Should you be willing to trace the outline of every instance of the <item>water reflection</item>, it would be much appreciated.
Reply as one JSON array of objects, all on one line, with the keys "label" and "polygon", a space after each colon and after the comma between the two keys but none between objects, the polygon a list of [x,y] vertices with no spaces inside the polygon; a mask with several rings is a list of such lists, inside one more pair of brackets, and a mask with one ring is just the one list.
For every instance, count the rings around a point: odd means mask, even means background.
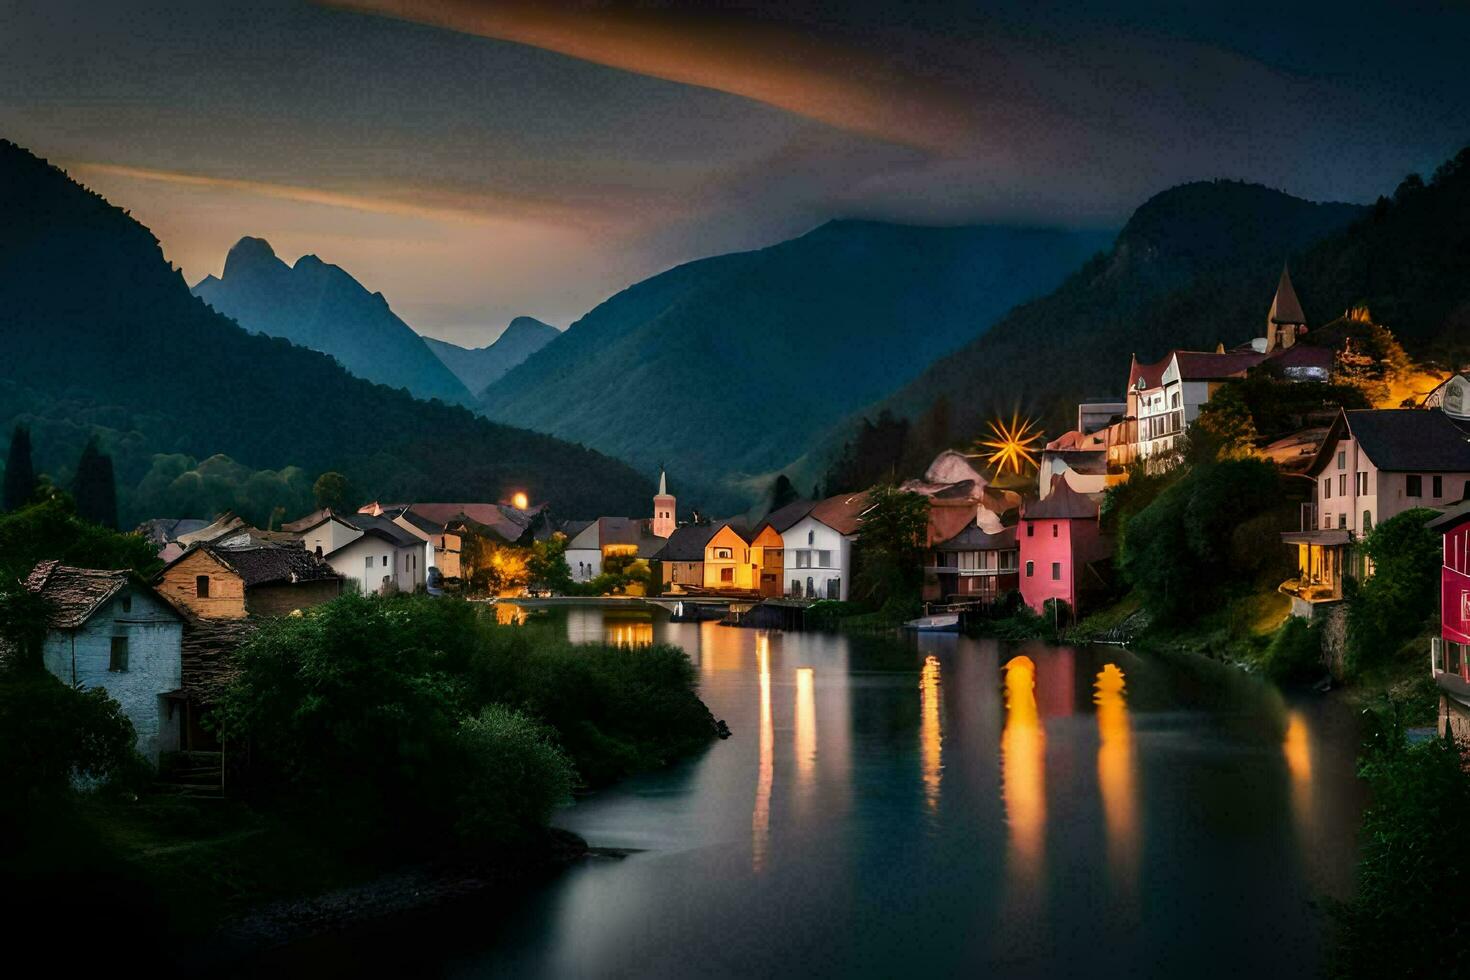
[{"label": "water reflection", "polygon": [[769,635],[763,631],[756,637],[756,650],[759,680],[760,719],[759,724],[759,751],[756,794],[752,822],[752,866],[757,873],[765,868],[770,829],[770,808],[774,769],[774,732],[771,699],[770,646]]},{"label": "water reflection", "polygon": [[1291,781],[1293,810],[1299,826],[1310,833],[1312,780],[1312,756],[1307,723],[1299,710],[1291,710],[1289,714],[1282,747]]},{"label": "water reflection", "polygon": [[1020,655],[1009,660],[1004,667],[1004,679],[1006,718],[1001,740],[1002,792],[1007,822],[1009,867],[1014,882],[1027,891],[1039,883],[1043,863],[1046,812],[1045,793],[1045,736],[1038,708],[1036,689],[1036,665],[1028,656]]},{"label": "water reflection", "polygon": [[1131,895],[1136,875],[1138,824],[1133,737],[1126,698],[1125,673],[1113,663],[1107,663],[1095,677],[1093,698],[1100,743],[1097,755],[1098,782],[1103,804],[1110,872],[1118,892]]},{"label": "water reflection", "polygon": [[928,655],[925,660],[921,673],[919,684],[921,707],[919,739],[921,748],[921,768],[925,800],[930,812],[937,811],[939,803],[942,773],[942,742],[941,719],[940,662],[934,655]]},{"label": "water reflection", "polygon": [[810,795],[815,778],[817,746],[814,670],[810,666],[795,669],[796,692],[795,709],[795,746],[797,781],[799,793],[803,799]]},{"label": "water reflection", "polygon": [[494,606],[497,623],[501,625],[514,625],[518,626],[524,624],[528,615],[524,608],[516,604],[504,602],[496,602]]}]

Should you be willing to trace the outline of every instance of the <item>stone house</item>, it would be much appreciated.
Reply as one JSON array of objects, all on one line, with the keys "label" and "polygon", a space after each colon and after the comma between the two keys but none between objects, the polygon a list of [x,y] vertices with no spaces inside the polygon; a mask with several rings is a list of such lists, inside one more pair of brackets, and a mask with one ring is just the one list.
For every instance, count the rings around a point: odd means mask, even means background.
[{"label": "stone house", "polygon": [[264,545],[232,549],[198,543],[167,565],[155,580],[155,586],[164,597],[190,615],[202,619],[240,619],[250,616],[275,616],[327,602],[341,594],[344,579],[325,560],[299,547]]},{"label": "stone house", "polygon": [[175,750],[179,744],[179,721],[174,708],[181,686],[181,649],[184,618],[154,590],[127,571],[83,569],[48,561],[39,563],[26,578],[25,587],[50,602],[51,616],[43,650],[44,667],[64,683],[77,687],[102,687],[116,700],[135,728],[138,751],[156,763],[160,753]]}]

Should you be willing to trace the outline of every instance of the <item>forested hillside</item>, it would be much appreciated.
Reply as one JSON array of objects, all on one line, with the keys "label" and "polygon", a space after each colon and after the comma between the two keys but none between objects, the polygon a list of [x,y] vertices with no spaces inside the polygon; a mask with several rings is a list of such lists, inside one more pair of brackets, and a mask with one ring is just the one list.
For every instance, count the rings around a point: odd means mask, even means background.
[{"label": "forested hillside", "polygon": [[644,512],[652,483],[620,462],[553,438],[490,422],[470,412],[355,378],[330,358],[277,339],[248,333],[192,295],[147,228],[12,142],[0,143],[0,333],[7,355],[0,364],[0,429],[7,433],[17,420],[30,423],[39,468],[62,478],[91,432],[103,434],[103,448],[115,457],[125,522],[160,515],[138,489],[157,464],[171,471],[222,452],[251,471],[300,468],[308,479],[325,470],[341,470],[366,497],[489,500],[523,488],[534,501],[548,500],[565,516]]}]

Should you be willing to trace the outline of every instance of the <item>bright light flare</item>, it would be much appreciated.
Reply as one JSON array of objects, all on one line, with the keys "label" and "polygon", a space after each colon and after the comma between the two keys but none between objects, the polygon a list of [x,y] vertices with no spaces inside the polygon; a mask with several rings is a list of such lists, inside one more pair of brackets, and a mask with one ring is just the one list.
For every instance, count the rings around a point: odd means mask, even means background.
[{"label": "bright light flare", "polygon": [[516,509],[523,510],[528,509],[529,503],[527,494],[523,492],[516,492],[512,497],[512,504]]},{"label": "bright light flare", "polygon": [[1008,470],[1019,475],[1038,465],[1035,444],[1042,439],[1042,433],[1034,428],[1034,421],[1013,415],[1010,420],[993,420],[989,423],[990,439],[978,441],[978,447],[990,451],[986,456],[987,461],[993,465],[998,473],[1004,473]]}]

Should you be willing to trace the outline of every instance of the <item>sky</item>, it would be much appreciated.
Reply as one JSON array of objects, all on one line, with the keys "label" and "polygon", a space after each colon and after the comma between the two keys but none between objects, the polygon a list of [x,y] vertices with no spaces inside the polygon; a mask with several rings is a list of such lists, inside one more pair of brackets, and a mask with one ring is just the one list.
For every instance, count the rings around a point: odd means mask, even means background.
[{"label": "sky", "polygon": [[1470,28],[1470,3],[1093,2],[968,4],[931,2],[528,3],[523,0],[263,0],[257,3],[0,0],[0,134],[55,162],[149,226],[191,283],[222,270],[227,248],[244,235],[266,238],[287,262],[311,252],[350,271],[420,332],[470,346],[488,343],[518,314],[565,326],[620,289],[685,260],[771,244],[836,218],[1116,228],[1148,196],[1184,181],[1220,177],[1254,180],[1314,200],[1369,201],[1470,143],[1470,76],[1459,63]]}]

